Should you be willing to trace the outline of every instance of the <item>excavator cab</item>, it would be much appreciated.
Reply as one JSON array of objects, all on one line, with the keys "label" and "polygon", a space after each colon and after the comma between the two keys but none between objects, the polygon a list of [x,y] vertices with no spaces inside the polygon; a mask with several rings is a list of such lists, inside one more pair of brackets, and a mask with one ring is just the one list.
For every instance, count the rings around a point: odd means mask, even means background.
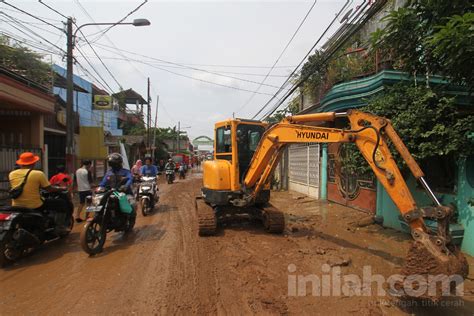
[{"label": "excavator cab", "polygon": [[[266,130],[267,124],[257,120],[234,119],[222,121],[215,124],[214,160],[203,163],[203,173],[206,174],[204,181],[203,192],[206,202],[216,205],[228,205],[234,199],[239,198],[242,194],[242,182],[248,170],[253,157],[261,139]],[[269,187],[267,186],[259,195],[259,203],[266,203],[269,199]]]}]

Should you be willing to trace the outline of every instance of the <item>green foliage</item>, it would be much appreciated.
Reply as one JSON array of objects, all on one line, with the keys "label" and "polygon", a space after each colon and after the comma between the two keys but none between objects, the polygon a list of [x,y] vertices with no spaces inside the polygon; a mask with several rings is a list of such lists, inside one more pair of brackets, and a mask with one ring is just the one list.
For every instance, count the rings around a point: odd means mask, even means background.
[{"label": "green foliage", "polygon": [[450,70],[450,75],[454,81],[460,82],[464,81],[471,84],[474,83],[474,13],[470,12],[461,16],[456,15],[448,19],[445,25],[436,27],[437,32],[428,38],[427,44],[432,51],[434,58],[436,58],[441,68]]},{"label": "green foliage", "polygon": [[42,57],[40,54],[36,53],[25,47],[16,44],[12,44],[7,37],[0,35],[0,65],[29,79],[45,86],[51,86],[51,69],[50,65],[42,61]]},{"label": "green foliage", "polygon": [[279,122],[287,116],[292,115],[297,113],[299,108],[299,102],[298,98],[293,98],[286,109],[276,111],[273,115],[267,118],[266,121],[271,124],[277,123]]},{"label": "green foliage", "polygon": [[407,2],[405,6],[390,12],[384,19],[387,23],[385,28],[372,33],[372,47],[381,50],[383,54],[391,55],[398,60],[405,71],[412,73],[431,73],[440,74],[450,78],[457,83],[464,83],[472,87],[474,83],[472,74],[473,20],[472,13],[468,13],[473,7],[471,1],[459,0],[446,1],[442,0],[412,0]]},{"label": "green foliage", "polygon": [[[448,98],[440,92],[424,87],[417,87],[406,85],[397,85],[370,100],[367,106],[360,110],[388,118],[414,158],[420,163],[433,157],[454,156],[466,156],[474,154],[474,147],[467,136],[474,130],[474,117],[470,115],[460,115],[454,103],[453,98]],[[355,147],[348,147],[348,153],[342,163],[349,171],[362,173],[367,172],[368,166],[359,152]],[[392,149],[396,161],[400,163],[400,156]],[[404,163],[399,165],[403,167]]]}]

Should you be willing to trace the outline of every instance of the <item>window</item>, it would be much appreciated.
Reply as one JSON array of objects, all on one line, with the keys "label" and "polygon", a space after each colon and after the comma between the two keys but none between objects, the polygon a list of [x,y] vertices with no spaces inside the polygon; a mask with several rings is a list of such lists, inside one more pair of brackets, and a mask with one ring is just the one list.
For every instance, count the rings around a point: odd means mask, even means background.
[{"label": "window", "polygon": [[231,131],[231,127],[229,126],[225,126],[227,127],[221,127],[216,130],[216,153],[228,153],[232,152],[232,144]]}]

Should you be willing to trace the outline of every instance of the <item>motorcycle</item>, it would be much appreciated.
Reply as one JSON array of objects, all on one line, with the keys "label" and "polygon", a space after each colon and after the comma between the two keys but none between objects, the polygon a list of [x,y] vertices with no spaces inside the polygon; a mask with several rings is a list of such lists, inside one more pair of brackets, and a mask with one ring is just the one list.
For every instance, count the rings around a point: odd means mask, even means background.
[{"label": "motorcycle", "polygon": [[[66,190],[62,192],[48,193],[42,191],[42,196],[45,202],[43,210],[36,210],[23,207],[13,206],[7,206],[0,208],[0,266],[3,267],[12,263],[24,255],[32,251],[45,242],[66,237],[72,229],[74,224],[73,211],[73,205]],[[62,225],[58,225],[58,221],[64,221]]]},{"label": "motorcycle", "polygon": [[86,210],[90,214],[94,214],[93,217],[89,218],[84,226],[80,236],[80,243],[83,250],[91,256],[100,253],[103,249],[106,239],[107,233],[112,231],[128,233],[133,230],[136,219],[136,213],[128,195],[112,187],[107,189],[99,189],[94,192],[92,196],[87,196],[86,201],[87,205]]},{"label": "motorcycle", "polygon": [[168,184],[172,184],[175,178],[175,174],[174,170],[170,169],[168,169],[165,171],[167,182]]},{"label": "motorcycle", "polygon": [[156,203],[159,201],[159,197],[157,194],[158,189],[156,183],[156,177],[142,176],[141,181],[138,187],[137,194],[137,201],[139,201],[142,214],[146,216],[152,212]]}]

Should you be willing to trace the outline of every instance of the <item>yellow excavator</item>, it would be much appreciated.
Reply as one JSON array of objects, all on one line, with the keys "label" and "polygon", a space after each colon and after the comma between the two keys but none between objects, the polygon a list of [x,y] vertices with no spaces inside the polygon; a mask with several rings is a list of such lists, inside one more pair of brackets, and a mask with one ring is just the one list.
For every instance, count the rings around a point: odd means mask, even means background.
[{"label": "yellow excavator", "polygon": [[[351,110],[343,113],[330,112],[290,116],[275,124],[271,125],[260,121],[240,119],[230,119],[215,124],[214,160],[203,162],[203,184],[201,196],[196,198],[196,207],[199,234],[203,236],[215,234],[219,221],[244,215],[262,221],[265,229],[271,233],[283,233],[285,226],[285,215],[270,204],[270,182],[272,173],[277,165],[286,146],[297,143],[355,143],[358,148],[410,227],[414,242],[409,251],[405,264],[404,271],[406,275],[417,274],[439,274],[467,276],[468,268],[466,259],[452,243],[449,228],[449,222],[453,212],[452,208],[441,204],[425,180],[424,174],[396,132],[388,119],[356,110]],[[389,141],[398,152],[412,173],[422,186],[433,202],[433,206],[418,207],[390,151]],[[334,122],[338,118],[347,118],[350,128],[346,129],[331,128],[317,126],[327,122]],[[424,218],[437,220],[437,231],[432,231],[425,224]]]}]

